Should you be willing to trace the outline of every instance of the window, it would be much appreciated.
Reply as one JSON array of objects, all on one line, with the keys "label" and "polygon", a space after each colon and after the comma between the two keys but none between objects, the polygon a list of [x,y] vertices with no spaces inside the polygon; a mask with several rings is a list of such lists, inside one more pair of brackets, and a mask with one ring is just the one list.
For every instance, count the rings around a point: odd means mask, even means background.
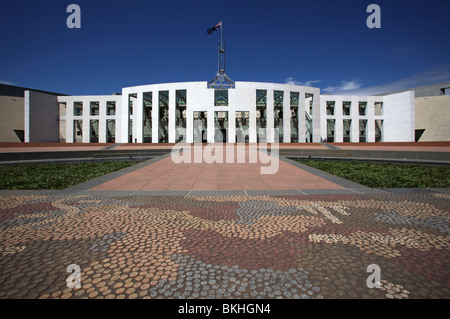
[{"label": "window", "polygon": [[274,91],[274,119],[275,137],[275,141],[283,142],[283,108],[284,92],[282,91]]},{"label": "window", "polygon": [[116,102],[114,101],[108,101],[107,103],[106,112],[107,110],[107,115],[115,115],[116,109]]},{"label": "window", "polygon": [[76,143],[81,143],[82,141],[82,137],[83,125],[82,120],[74,120],[73,125],[73,142]]},{"label": "window", "polygon": [[347,101],[344,101],[343,104],[343,115],[345,116],[349,116],[351,113],[351,102]]},{"label": "window", "polygon": [[107,120],[106,123],[106,142],[109,143],[115,143],[115,120]]},{"label": "window", "polygon": [[305,106],[309,111],[309,115],[313,115],[313,102],[314,96],[315,95],[306,93],[305,96]]},{"label": "window", "polygon": [[257,142],[266,142],[266,119],[267,97],[267,91],[265,90],[257,90],[256,93],[256,116]]},{"label": "window", "polygon": [[99,121],[97,120],[91,120],[90,123],[90,143],[98,143],[99,134],[98,129],[99,125]]},{"label": "window", "polygon": [[335,128],[335,122],[334,118],[333,120],[328,119],[327,122],[327,142],[334,142]]},{"label": "window", "polygon": [[295,92],[291,92],[290,95],[290,106],[293,107],[298,107],[299,103],[299,93]]},{"label": "window", "polygon": [[133,115],[133,108],[136,102],[135,102],[137,99],[137,94],[135,93],[133,94],[129,94],[129,101],[128,105],[129,109],[129,115]]},{"label": "window", "polygon": [[90,102],[90,115],[93,116],[99,115],[99,102]]},{"label": "window", "polygon": [[159,91],[159,135],[158,142],[161,143],[168,143],[169,136],[168,135],[168,126],[169,104],[169,91]]},{"label": "window", "polygon": [[351,142],[351,120],[343,120],[343,141],[346,142]]},{"label": "window", "polygon": [[359,120],[359,142],[364,142],[368,141],[366,139],[367,121],[368,120]]},{"label": "window", "polygon": [[376,102],[375,105],[375,116],[379,116],[383,115],[383,102]]},{"label": "window", "polygon": [[265,90],[257,90],[256,93],[256,101],[257,107],[264,107],[264,109],[267,105],[267,91]]},{"label": "window", "polygon": [[375,120],[375,142],[382,142],[383,136],[383,120]]},{"label": "window", "polygon": [[290,95],[290,115],[291,115],[290,119],[291,139],[291,143],[298,143],[299,141],[299,136],[298,132],[299,126],[299,117],[298,119],[299,111],[299,93],[295,92],[291,92]]},{"label": "window", "polygon": [[215,89],[214,94],[214,105],[217,106],[228,106],[228,90],[224,89]]},{"label": "window", "polygon": [[186,97],[187,91],[185,90],[177,90],[176,93],[176,120],[175,118],[176,134],[175,141],[178,142],[185,140],[186,136],[186,109],[187,101]]},{"label": "window", "polygon": [[146,143],[151,143],[152,139],[152,92],[144,92],[143,95],[143,142]]},{"label": "window", "polygon": [[249,112],[237,112],[235,113],[236,125],[235,123],[236,131],[236,142],[239,143],[248,143],[249,141],[249,136],[248,132],[249,128]]},{"label": "window", "polygon": [[359,102],[359,115],[361,116],[365,116],[366,114],[367,102]]},{"label": "window", "polygon": [[72,115],[77,116],[82,116],[83,106],[83,102],[74,102],[74,106],[73,111],[74,109],[74,114]]},{"label": "window", "polygon": [[327,115],[334,115],[335,103],[335,101],[327,101],[326,104]]}]

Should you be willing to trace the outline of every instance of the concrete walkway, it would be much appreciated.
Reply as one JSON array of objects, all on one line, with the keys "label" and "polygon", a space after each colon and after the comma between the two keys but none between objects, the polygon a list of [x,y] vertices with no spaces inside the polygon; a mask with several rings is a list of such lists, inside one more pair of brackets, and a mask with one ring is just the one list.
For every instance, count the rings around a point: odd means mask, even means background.
[{"label": "concrete walkway", "polygon": [[[194,148],[189,148],[187,157],[183,155],[177,157],[168,156],[134,171],[94,187],[95,190],[131,190],[150,191],[159,190],[182,191],[221,191],[244,190],[286,190],[309,189],[344,189],[345,187],[292,164],[282,160],[275,156],[269,156],[264,152],[248,146],[238,150],[237,146],[227,149],[218,144],[216,149],[224,153],[216,156],[217,163],[208,151],[208,147],[215,147],[211,145],[198,149],[201,163],[193,163],[196,155]],[[175,161],[182,156],[187,162],[175,163]],[[271,174],[263,174],[265,168]],[[242,155],[240,163],[238,159],[238,154]]]}]

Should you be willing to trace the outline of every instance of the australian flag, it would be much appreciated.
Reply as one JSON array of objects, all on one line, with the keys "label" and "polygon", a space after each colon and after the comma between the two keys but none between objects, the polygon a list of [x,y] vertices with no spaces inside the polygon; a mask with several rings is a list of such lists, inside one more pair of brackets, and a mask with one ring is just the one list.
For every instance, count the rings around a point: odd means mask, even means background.
[{"label": "australian flag", "polygon": [[217,23],[214,27],[207,29],[207,33],[210,34],[211,34],[215,31],[216,31],[222,27],[222,19],[221,21]]}]

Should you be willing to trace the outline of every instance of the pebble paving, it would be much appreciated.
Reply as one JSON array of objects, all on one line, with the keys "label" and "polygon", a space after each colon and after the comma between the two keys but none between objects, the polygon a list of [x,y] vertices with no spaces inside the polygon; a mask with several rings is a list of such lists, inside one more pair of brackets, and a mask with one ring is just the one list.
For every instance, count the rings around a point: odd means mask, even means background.
[{"label": "pebble paving", "polygon": [[[0,298],[37,298],[48,299],[89,298],[122,299],[148,298],[219,299],[277,299],[379,298],[396,299],[433,298],[446,299],[450,297],[449,265],[450,261],[450,194],[429,193],[423,194],[312,195],[308,196],[108,196],[88,195],[0,196]],[[380,273],[379,288],[368,288],[368,265],[379,265]],[[79,288],[67,285],[73,273],[67,270],[69,265],[77,265],[81,271]]]}]

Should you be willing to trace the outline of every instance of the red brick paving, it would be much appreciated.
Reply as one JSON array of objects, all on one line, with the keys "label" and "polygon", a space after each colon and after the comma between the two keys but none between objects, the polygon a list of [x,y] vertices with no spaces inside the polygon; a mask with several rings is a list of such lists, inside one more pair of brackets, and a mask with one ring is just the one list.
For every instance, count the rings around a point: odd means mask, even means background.
[{"label": "red brick paving", "polygon": [[[258,158],[258,163],[249,163],[249,153],[257,154],[257,151],[247,147],[246,152],[246,163],[237,163],[237,152],[235,150],[234,163],[174,163],[170,156],[152,164],[102,184],[93,188],[99,190],[209,190],[281,190],[304,189],[343,189],[344,187],[293,166],[278,159],[278,170],[273,174],[261,174],[261,167],[270,167],[272,163],[263,164]],[[227,154],[224,152],[224,162]],[[273,163],[274,171],[277,167]],[[193,162],[193,154],[190,158]],[[272,157],[273,162],[277,159]]]}]

